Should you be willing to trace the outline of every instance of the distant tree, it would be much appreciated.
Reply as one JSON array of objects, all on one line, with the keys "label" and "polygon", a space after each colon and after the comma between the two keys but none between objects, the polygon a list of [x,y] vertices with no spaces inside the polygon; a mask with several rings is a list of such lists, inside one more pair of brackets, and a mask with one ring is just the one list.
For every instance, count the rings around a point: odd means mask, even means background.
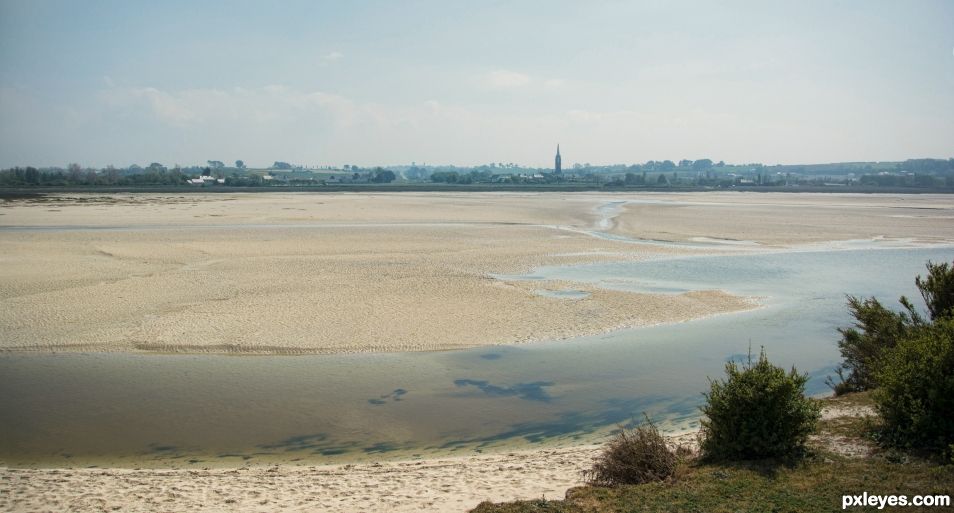
[{"label": "distant tree", "polygon": [[439,171],[431,174],[430,179],[434,182],[453,183],[457,183],[459,179],[459,173],[451,171]]},{"label": "distant tree", "polygon": [[24,171],[24,181],[29,184],[34,185],[39,184],[40,180],[40,174],[37,168],[32,167],[27,167]]},{"label": "distant tree", "polygon": [[707,170],[712,167],[713,163],[711,159],[701,159],[693,162],[692,166],[694,170],[698,170],[703,171]]},{"label": "distant tree", "polygon": [[395,180],[396,176],[393,171],[384,169],[380,167],[376,167],[373,172],[372,182],[377,183],[389,183]]},{"label": "distant tree", "polygon": [[108,165],[104,170],[104,179],[106,183],[111,185],[117,183],[119,179],[119,173],[117,169],[112,165]]},{"label": "distant tree", "polygon": [[243,160],[236,160],[235,163],[235,167],[238,169],[244,169],[247,167],[246,166]]},{"label": "distant tree", "polygon": [[279,161],[275,161],[272,166],[272,169],[280,169],[284,170],[291,169],[294,167],[292,165],[286,162]]},{"label": "distant tree", "polygon": [[691,160],[684,159],[679,161],[678,167],[683,168],[687,167],[691,167],[693,165],[693,161]]},{"label": "distant tree", "polygon": [[655,170],[664,171],[671,171],[676,167],[674,163],[670,160],[666,160],[661,162],[657,162],[657,167],[656,165]]},{"label": "distant tree", "polygon": [[224,167],[225,166],[223,162],[215,160],[208,160],[207,163],[210,168],[215,169],[220,169]]},{"label": "distant tree", "polygon": [[627,185],[634,185],[643,183],[643,176],[637,174],[632,172],[628,172],[625,174],[624,183]]},{"label": "distant tree", "polygon": [[76,184],[82,181],[82,167],[77,163],[70,163],[67,168],[70,183]]}]

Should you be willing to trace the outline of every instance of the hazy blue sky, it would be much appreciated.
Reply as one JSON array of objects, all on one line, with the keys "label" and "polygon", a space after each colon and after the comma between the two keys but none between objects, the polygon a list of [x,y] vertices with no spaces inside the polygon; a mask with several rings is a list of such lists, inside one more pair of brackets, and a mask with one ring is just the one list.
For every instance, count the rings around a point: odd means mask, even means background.
[{"label": "hazy blue sky", "polygon": [[564,163],[639,163],[651,159],[709,158],[731,162],[800,163],[954,156],[954,1],[741,1],[737,2],[429,1],[335,2],[297,1],[0,1],[0,166],[33,165],[187,164],[213,159],[263,165],[279,160],[305,164],[475,164],[496,161],[549,166],[556,143],[562,144]]}]

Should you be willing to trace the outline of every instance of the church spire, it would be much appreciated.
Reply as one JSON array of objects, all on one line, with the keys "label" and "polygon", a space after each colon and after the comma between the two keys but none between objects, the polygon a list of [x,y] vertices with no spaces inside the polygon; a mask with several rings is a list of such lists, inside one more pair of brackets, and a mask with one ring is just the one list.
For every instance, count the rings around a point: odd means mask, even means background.
[{"label": "church spire", "polygon": [[562,173],[561,157],[559,144],[558,144],[555,158],[554,173],[558,174]]}]

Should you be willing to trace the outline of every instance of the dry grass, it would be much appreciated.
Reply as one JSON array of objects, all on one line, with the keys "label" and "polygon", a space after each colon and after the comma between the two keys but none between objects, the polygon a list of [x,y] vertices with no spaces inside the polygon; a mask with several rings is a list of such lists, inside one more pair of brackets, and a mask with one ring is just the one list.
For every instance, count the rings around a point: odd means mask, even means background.
[{"label": "dry grass", "polygon": [[[790,467],[771,460],[734,463],[709,463],[698,461],[684,461],[679,464],[679,479],[612,488],[587,486],[569,489],[564,500],[533,500],[496,504],[485,502],[474,509],[472,513],[526,513],[549,512],[577,513],[668,512],[762,512],[841,511],[841,496],[865,493],[916,495],[951,494],[951,485],[954,481],[954,465],[941,465],[909,455],[900,459],[896,453],[873,451],[847,455],[829,449],[829,439],[863,444],[867,442],[859,436],[869,417],[853,413],[854,409],[870,404],[870,397],[853,395],[824,400],[825,406],[844,409],[844,416],[834,416],[821,423],[819,435],[812,443],[812,456]],[[903,511],[940,511],[944,509],[906,507]],[[877,508],[852,508],[858,511],[877,511]]]},{"label": "dry grass", "polygon": [[583,473],[587,483],[597,486],[613,486],[665,481],[675,477],[678,464],[677,455],[669,449],[664,438],[653,423],[648,418],[646,423],[632,430],[621,428],[619,432],[607,445],[590,470]]}]

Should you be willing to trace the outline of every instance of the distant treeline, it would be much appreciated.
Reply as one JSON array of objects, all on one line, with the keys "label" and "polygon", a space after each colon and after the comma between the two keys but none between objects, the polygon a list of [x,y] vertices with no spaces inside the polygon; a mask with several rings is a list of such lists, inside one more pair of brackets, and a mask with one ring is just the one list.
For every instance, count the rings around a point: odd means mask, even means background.
[{"label": "distant treeline", "polygon": [[249,169],[239,160],[233,168],[218,161],[208,161],[208,166],[166,167],[157,162],[145,167],[134,165],[124,168],[109,167],[98,169],[71,164],[64,168],[17,167],[0,171],[0,187],[84,187],[195,186],[215,186],[216,181],[204,182],[194,179],[203,175],[221,179],[225,186],[238,187],[309,186],[360,184],[417,183],[511,185],[581,184],[590,187],[682,187],[725,188],[729,187],[848,186],[936,189],[954,188],[954,159],[911,159],[901,162],[857,162],[803,165],[728,164],[707,159],[671,161],[649,161],[643,164],[598,166],[577,163],[557,174],[546,168],[529,168],[510,163],[497,163],[468,167],[442,166],[397,166],[365,168],[349,165],[341,169],[310,169],[279,161],[267,169]]}]

